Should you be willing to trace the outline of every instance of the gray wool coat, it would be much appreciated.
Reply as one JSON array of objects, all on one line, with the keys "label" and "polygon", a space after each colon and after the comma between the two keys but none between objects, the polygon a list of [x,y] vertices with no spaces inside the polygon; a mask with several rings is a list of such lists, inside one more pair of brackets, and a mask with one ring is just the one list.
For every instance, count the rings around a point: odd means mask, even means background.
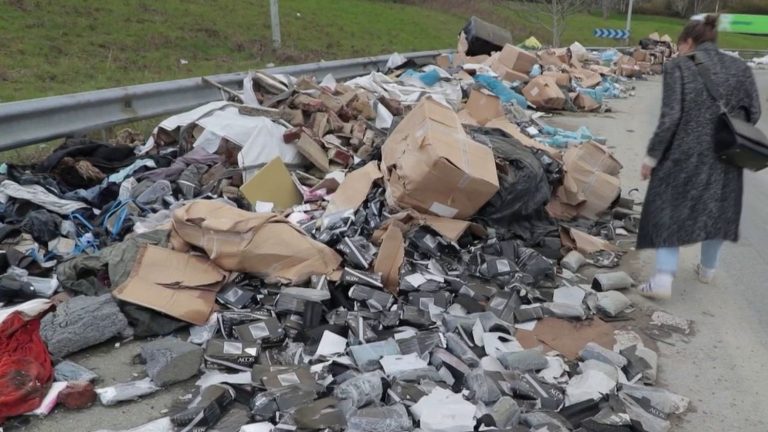
[{"label": "gray wool coat", "polygon": [[[647,154],[657,162],[652,174],[642,213],[637,244],[639,249],[681,246],[716,239],[737,242],[742,208],[743,169],[720,161],[715,154],[713,136],[715,120],[720,108],[707,91],[693,61],[684,55],[665,64],[664,73],[662,110],[658,126],[650,142]],[[728,112],[755,124],[760,118],[760,103],[754,76],[744,61],[720,52],[714,43],[703,43],[696,48],[695,55],[708,65],[712,79],[723,95]]]}]

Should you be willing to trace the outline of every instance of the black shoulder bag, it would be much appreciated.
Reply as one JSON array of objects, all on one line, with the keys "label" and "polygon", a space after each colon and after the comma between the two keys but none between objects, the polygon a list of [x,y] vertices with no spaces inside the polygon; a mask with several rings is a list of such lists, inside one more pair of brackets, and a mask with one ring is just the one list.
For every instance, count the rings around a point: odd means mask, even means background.
[{"label": "black shoulder bag", "polygon": [[768,137],[760,130],[752,124],[728,114],[720,93],[713,82],[707,66],[698,58],[691,56],[703,81],[708,92],[711,96],[720,106],[720,112],[716,120],[714,137],[716,153],[720,159],[731,164],[754,171],[759,171],[768,167]]}]

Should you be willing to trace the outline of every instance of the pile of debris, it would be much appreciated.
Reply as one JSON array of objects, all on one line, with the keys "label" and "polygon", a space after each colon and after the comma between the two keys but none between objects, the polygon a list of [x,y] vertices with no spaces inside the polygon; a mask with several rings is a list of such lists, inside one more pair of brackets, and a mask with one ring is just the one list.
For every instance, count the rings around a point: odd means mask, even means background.
[{"label": "pile of debris", "polygon": [[[541,113],[529,108],[600,107],[603,98],[628,94],[618,77],[592,55],[576,48],[529,53],[508,44],[484,59],[470,48],[422,67],[394,54],[386,71],[346,81],[250,73],[234,101],[214,102],[161,122],[146,142],[126,132],[114,144],[71,138],[35,166],[2,165],[2,261],[0,327],[1,418],[51,412],[57,403],[69,409],[123,403],[199,375],[200,392],[189,407],[134,430],[151,431],[229,430],[252,431],[339,430],[361,431],[582,430],[668,431],[668,416],[685,411],[689,400],[654,386],[658,357],[634,332],[616,332],[610,321],[626,320],[632,304],[619,290],[634,284],[624,272],[602,271],[591,281],[578,273],[583,266],[616,269],[622,248],[637,230],[638,213],[631,199],[620,197],[619,163],[589,130],[565,131],[543,123]],[[68,360],[67,356],[117,337],[146,339],[140,350],[147,378],[95,389],[96,374]],[[463,36],[461,46],[474,46],[474,37]]]}]

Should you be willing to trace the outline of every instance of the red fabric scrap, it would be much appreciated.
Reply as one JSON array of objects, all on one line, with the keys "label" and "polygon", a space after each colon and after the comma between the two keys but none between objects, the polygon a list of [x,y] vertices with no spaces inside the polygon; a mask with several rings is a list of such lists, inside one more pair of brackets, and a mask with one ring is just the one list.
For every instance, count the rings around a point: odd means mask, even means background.
[{"label": "red fabric scrap", "polygon": [[39,407],[50,387],[53,377],[53,366],[46,346],[39,333],[40,323],[40,318],[26,319],[20,312],[15,312],[0,323],[0,425],[4,422],[6,418],[23,414]]}]

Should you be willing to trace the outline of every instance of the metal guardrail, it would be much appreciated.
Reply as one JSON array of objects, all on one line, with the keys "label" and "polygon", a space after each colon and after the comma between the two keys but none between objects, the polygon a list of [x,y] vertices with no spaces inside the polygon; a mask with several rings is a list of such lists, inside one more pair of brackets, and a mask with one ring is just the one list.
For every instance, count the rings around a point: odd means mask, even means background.
[{"label": "metal guardrail", "polygon": [[[221,99],[221,90],[203,82],[201,78],[185,79],[130,86],[0,104],[0,151],[9,150],[58,138],[158,116],[177,113],[194,108],[208,102]],[[267,73],[296,75],[313,74],[321,77],[329,73],[341,80],[384,69],[389,55],[312,63],[263,69]],[[214,82],[238,91],[242,89],[242,82],[247,73],[240,72],[206,77]],[[419,64],[431,61],[437,54],[453,52],[451,50],[408,53],[403,55]],[[739,52],[742,58],[749,59],[766,55],[768,51],[748,50],[732,50]],[[590,50],[608,49],[608,47],[586,47]],[[627,46],[616,49],[629,49]]]},{"label": "metal guardrail", "polygon": [[[221,98],[221,90],[203,82],[201,78],[184,79],[122,87],[0,104],[0,151],[9,150],[66,136],[153,117],[181,112]],[[346,79],[384,69],[389,55],[358,58],[261,69],[267,73],[297,75],[314,74],[320,77],[330,73],[338,79]],[[241,90],[246,71],[206,77],[212,81],[235,90]],[[428,51],[404,54],[405,57],[419,63],[431,62],[435,56],[449,51]]]}]

